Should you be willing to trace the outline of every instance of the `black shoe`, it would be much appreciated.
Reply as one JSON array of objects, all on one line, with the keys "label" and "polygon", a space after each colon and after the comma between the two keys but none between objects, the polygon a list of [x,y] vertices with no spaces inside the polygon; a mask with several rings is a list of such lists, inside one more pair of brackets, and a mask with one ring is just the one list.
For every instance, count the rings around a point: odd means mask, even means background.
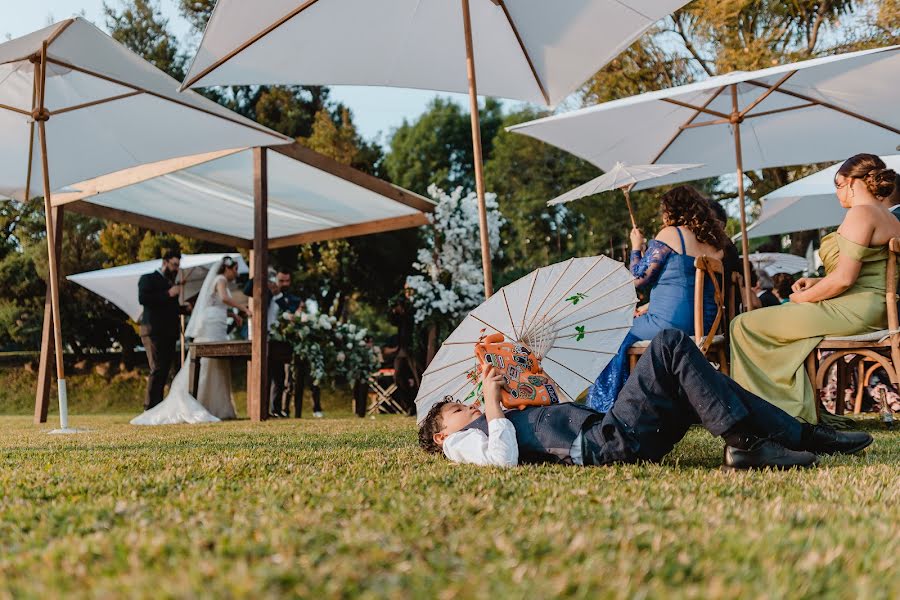
[{"label": "black shoe", "polygon": [[270,412],[269,414],[269,418],[276,419],[281,418],[281,415],[275,412]]},{"label": "black shoe", "polygon": [[761,469],[765,468],[782,469],[797,467],[805,468],[815,466],[817,462],[816,455],[810,452],[790,450],[771,440],[764,439],[756,441],[748,450],[741,449],[730,446],[725,447],[723,467],[729,469],[743,470],[748,469]]},{"label": "black shoe", "polygon": [[838,431],[826,425],[821,425],[812,426],[804,440],[806,449],[811,452],[818,454],[854,454],[868,447],[874,440],[870,433],[858,431]]}]

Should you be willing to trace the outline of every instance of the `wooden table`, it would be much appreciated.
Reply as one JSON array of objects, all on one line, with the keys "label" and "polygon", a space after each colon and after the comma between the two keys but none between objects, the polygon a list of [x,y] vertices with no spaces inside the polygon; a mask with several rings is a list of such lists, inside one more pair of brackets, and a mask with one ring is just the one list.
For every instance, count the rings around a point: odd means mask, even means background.
[{"label": "wooden table", "polygon": [[[194,398],[198,397],[200,378],[200,358],[228,359],[251,358],[251,340],[234,340],[232,341],[210,342],[194,342],[190,344],[189,387],[189,392]],[[299,372],[291,347],[283,342],[271,341],[269,345],[268,353],[270,362],[276,361],[294,365],[295,373]],[[296,393],[297,377],[295,376],[293,382],[293,388],[289,391],[292,397],[297,401],[296,416],[301,416],[302,399],[296,400]],[[251,397],[250,378],[248,376],[247,399],[249,412]],[[268,398],[266,398],[263,406],[268,406]],[[268,416],[268,410],[263,410],[264,416]]]}]

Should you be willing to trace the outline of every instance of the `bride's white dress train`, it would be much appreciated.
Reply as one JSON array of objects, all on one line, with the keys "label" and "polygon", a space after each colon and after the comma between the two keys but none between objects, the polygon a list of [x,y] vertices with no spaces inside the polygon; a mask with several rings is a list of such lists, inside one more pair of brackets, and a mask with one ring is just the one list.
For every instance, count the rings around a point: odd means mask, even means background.
[{"label": "bride's white dress train", "polygon": [[[236,415],[231,393],[231,377],[229,361],[221,359],[201,359],[199,401],[188,393],[189,364],[185,364],[179,371],[171,384],[169,393],[162,403],[132,419],[131,424],[140,425],[217,422],[223,419],[235,419]],[[211,279],[208,287],[205,282],[193,318],[197,320],[188,327],[195,341],[222,341],[227,339],[227,308],[216,292],[216,283],[225,276],[219,275]]]}]

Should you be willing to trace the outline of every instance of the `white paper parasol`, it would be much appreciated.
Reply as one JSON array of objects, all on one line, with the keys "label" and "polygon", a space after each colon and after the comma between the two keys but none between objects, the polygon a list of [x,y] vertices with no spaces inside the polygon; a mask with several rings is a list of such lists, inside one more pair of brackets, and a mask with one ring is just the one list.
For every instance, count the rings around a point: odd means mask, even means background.
[{"label": "white paper parasol", "polygon": [[684,170],[696,168],[703,166],[702,164],[665,164],[643,165],[627,165],[621,162],[617,162],[613,167],[602,175],[549,201],[548,206],[566,203],[601,192],[621,189],[625,195],[633,227],[636,227],[634,215],[630,200],[630,191],[637,183],[654,179],[673,174]]},{"label": "white paper parasol", "polygon": [[525,344],[540,358],[543,369],[557,384],[562,401],[574,401],[595,379],[616,353],[632,324],[636,297],[632,275],[622,264],[604,256],[572,259],[539,269],[500,290],[482,305],[472,311],[444,343],[423,376],[416,400],[417,417],[420,422],[433,405],[449,396],[457,400],[466,397],[474,386],[470,376],[477,365],[473,347],[484,336],[502,332],[506,340]]}]

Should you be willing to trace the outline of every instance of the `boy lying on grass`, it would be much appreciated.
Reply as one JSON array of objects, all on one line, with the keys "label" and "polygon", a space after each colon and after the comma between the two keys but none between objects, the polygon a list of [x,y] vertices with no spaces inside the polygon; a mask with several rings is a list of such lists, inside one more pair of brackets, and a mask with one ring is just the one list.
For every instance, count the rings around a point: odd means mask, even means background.
[{"label": "boy lying on grass", "polygon": [[740,387],[737,383],[715,370],[685,333],[667,329],[656,336],[632,372],[611,411],[605,415],[571,402],[504,412],[500,403],[503,375],[487,364],[483,373],[485,412],[447,399],[430,408],[419,429],[419,442],[423,449],[434,454],[442,453],[453,462],[503,466],[549,462],[590,466],[643,461],[660,461],[684,436],[691,425],[699,423],[713,435],[725,439],[724,467],[732,469],[810,467],[817,463],[817,454],[856,453],[872,443],[872,436],[864,432],[838,432],[826,426],[801,423],[783,411]]}]

